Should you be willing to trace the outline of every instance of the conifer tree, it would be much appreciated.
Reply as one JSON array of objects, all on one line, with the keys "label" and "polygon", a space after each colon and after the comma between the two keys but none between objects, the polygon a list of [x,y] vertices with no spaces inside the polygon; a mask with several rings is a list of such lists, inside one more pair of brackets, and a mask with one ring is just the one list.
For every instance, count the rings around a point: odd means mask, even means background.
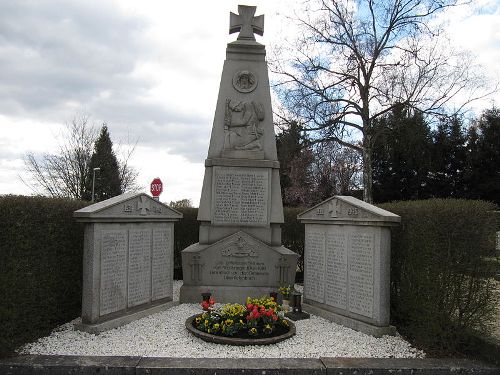
[{"label": "conifer tree", "polygon": [[411,113],[407,107],[400,105],[388,114],[375,122],[374,126],[379,134],[374,147],[372,163],[374,187],[374,202],[385,202],[397,200],[411,200],[428,198],[428,178],[430,167],[432,140],[429,127],[421,113]]},{"label": "conifer tree", "polygon": [[500,109],[495,107],[485,111],[477,122],[473,126],[469,132],[468,148],[469,148],[467,167],[468,198],[492,201],[500,206]]},{"label": "conifer tree", "polygon": [[96,171],[94,191],[94,201],[97,202],[122,194],[120,175],[119,164],[113,150],[113,146],[106,123],[101,128],[100,134],[96,141],[90,163],[87,184],[87,192],[88,196],[84,198],[91,200],[93,172],[94,168],[100,168],[100,170]]},{"label": "conifer tree", "polygon": [[462,120],[457,116],[444,119],[438,126],[433,135],[432,160],[432,170],[429,183],[430,193],[433,197],[440,197],[445,198],[449,197],[460,198],[464,198],[466,194],[465,182],[464,179],[467,155],[466,138],[463,128]]}]

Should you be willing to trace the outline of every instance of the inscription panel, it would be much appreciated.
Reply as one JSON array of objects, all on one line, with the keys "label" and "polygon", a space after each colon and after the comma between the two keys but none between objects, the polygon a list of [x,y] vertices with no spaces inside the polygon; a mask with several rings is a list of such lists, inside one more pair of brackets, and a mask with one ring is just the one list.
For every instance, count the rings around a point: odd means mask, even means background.
[{"label": "inscription panel", "polygon": [[343,309],[347,309],[347,298],[348,288],[347,283],[348,279],[347,254],[347,237],[346,232],[339,229],[340,228],[329,227],[326,239],[326,247],[325,288],[325,303],[332,306]]},{"label": "inscription panel", "polygon": [[212,205],[212,222],[216,224],[229,225],[227,224],[250,225],[268,225],[268,209],[269,173],[267,170],[244,168],[246,169],[234,168],[222,168],[214,167],[214,171]]},{"label": "inscription panel", "polygon": [[151,229],[143,229],[141,230],[130,230],[129,235],[129,254],[128,277],[128,306],[130,307],[149,302],[151,297]]},{"label": "inscription panel", "polygon": [[325,277],[325,232],[322,230],[312,230],[306,232],[305,245],[306,250],[305,255],[304,294],[307,299],[323,303],[325,298],[325,286],[324,281]]},{"label": "inscription panel", "polygon": [[214,283],[218,285],[247,286],[256,286],[261,284],[270,277],[269,265],[257,256],[257,257],[238,258],[231,256],[224,256],[217,259],[207,270],[210,280]]},{"label": "inscription panel", "polygon": [[126,308],[126,287],[127,249],[127,230],[101,230],[101,274],[100,297],[100,316]]},{"label": "inscription panel", "polygon": [[350,311],[367,317],[373,317],[374,291],[374,261],[375,239],[373,234],[361,233],[350,233],[350,249],[348,257],[349,268],[348,272],[349,288],[349,301],[348,303]]},{"label": "inscription panel", "polygon": [[170,255],[173,251],[172,234],[172,227],[161,229],[153,229],[153,247],[152,252],[153,256],[152,267],[152,299],[155,300],[172,296],[172,260]]}]

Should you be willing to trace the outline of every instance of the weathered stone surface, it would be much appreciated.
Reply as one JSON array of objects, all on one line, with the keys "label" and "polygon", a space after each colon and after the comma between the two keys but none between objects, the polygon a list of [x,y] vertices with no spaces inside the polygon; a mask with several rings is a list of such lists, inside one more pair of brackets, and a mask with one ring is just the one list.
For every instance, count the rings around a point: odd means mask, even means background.
[{"label": "weathered stone surface", "polygon": [[144,194],[125,194],[75,211],[74,216],[85,224],[83,275],[82,324],[78,328],[93,333],[101,332],[102,327],[113,328],[118,324],[131,321],[126,316],[136,316],[139,311],[150,311],[151,306],[156,308],[172,300],[173,290],[173,222],[181,219],[183,215]]},{"label": "weathered stone surface", "polygon": [[96,374],[119,375],[134,375],[137,367],[142,357],[129,357],[125,356],[121,357],[99,356],[94,357],[86,356],[60,356],[38,355],[26,355],[8,359],[0,360],[0,374],[5,375],[30,375],[34,374],[41,375],[57,375],[76,374],[87,375]]},{"label": "weathered stone surface", "polygon": [[91,357],[69,356],[42,356],[30,355],[0,360],[0,374],[13,375],[79,374],[83,375],[92,374],[107,374],[114,375],[122,374],[153,375],[157,374],[180,375],[209,375],[213,374],[226,375],[240,374],[245,375],[318,375],[334,374],[341,375],[413,374],[428,375],[438,374],[443,375],[454,374],[495,375],[500,373],[500,368],[483,363],[461,359],[402,359],[362,358],[328,358],[312,359],[282,358],[278,359],[258,358],[227,359],[223,358],[166,358],[136,357]]},{"label": "weathered stone surface", "polygon": [[491,375],[499,373],[500,368],[488,365],[484,363],[461,359],[430,359],[411,358],[409,359],[399,358],[327,358],[320,358],[327,370],[327,374],[340,375],[383,375],[392,373],[404,375],[411,375],[415,374],[424,375],[467,374],[478,374]]},{"label": "weathered stone surface", "polygon": [[325,368],[319,359],[298,359],[282,358],[278,359],[262,358],[252,358],[232,359],[210,358],[143,358],[137,368],[137,374],[149,374],[194,375],[198,374],[208,375],[212,374],[231,375],[235,374],[250,375],[326,375]]},{"label": "weathered stone surface", "polygon": [[389,325],[390,247],[390,231],[388,226],[397,224],[401,220],[398,216],[352,197],[335,196],[298,215],[298,219],[305,224],[304,295],[304,302],[315,308],[314,314],[322,312],[325,317],[331,320],[376,336],[386,334],[395,331]]},{"label": "weathered stone surface", "polygon": [[[200,223],[199,242],[182,251],[184,281],[180,296],[181,302],[196,302],[200,300],[199,292],[211,291],[219,302],[241,302],[247,295],[260,296],[267,294],[284,283],[293,284],[298,255],[282,247],[280,224],[284,223],[279,176],[279,163],[277,157],[265,47],[256,41],[253,35],[255,31],[263,32],[263,16],[254,17],[256,7],[239,6],[239,15],[232,14],[230,32],[241,31],[237,41],[228,44],[221,80],[208,153],[205,163],[205,172],[198,213]],[[221,242],[240,232],[245,234],[245,241],[252,242],[257,251],[256,256],[221,252],[220,245],[231,246],[230,242]],[[285,266],[291,271],[282,271]],[[217,251],[212,245],[217,244]]]}]

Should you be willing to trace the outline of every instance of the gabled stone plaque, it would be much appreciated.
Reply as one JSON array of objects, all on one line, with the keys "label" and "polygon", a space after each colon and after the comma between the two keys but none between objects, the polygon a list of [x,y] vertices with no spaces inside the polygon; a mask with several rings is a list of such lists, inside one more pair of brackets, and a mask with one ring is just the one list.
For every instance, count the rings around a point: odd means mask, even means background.
[{"label": "gabled stone plaque", "polygon": [[243,303],[246,296],[259,297],[266,295],[280,286],[293,284],[295,276],[296,254],[282,246],[274,247],[266,244],[245,232],[240,231],[210,245],[194,244],[183,250],[183,281],[191,287],[184,291],[186,298],[199,299],[202,292],[210,291],[217,302],[223,300]]},{"label": "gabled stone plaque", "polygon": [[333,221],[338,225],[343,222],[356,223],[359,225],[380,225],[392,225],[401,221],[399,216],[353,197],[349,196],[334,196],[301,213],[298,217],[303,223],[324,222]]},{"label": "gabled stone plaque", "polygon": [[104,201],[93,204],[74,212],[74,217],[83,222],[114,222],[112,221],[123,222],[160,221],[162,222],[178,220],[183,217],[181,213],[163,204],[144,193],[130,193],[117,196]]},{"label": "gabled stone plaque", "polygon": [[357,330],[377,336],[393,332],[393,328],[389,326],[390,248],[390,226],[396,225],[401,221],[399,216],[349,196],[334,196],[298,215],[298,219],[305,224],[304,275],[304,295],[305,309]]},{"label": "gabled stone plaque", "polygon": [[82,323],[78,328],[93,333],[113,328],[162,309],[171,304],[173,293],[173,224],[182,218],[182,214],[142,193],[138,194],[125,194],[82,208],[74,213],[74,218],[85,223],[83,274]]}]

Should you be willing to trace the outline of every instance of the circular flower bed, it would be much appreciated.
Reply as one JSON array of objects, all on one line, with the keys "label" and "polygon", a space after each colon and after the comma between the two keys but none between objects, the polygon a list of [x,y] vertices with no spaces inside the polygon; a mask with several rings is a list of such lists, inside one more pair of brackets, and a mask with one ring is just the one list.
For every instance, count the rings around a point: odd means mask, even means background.
[{"label": "circular flower bed", "polygon": [[292,322],[284,318],[284,313],[279,305],[271,298],[263,298],[257,299],[247,298],[247,305],[235,304],[227,304],[217,308],[213,308],[214,301],[202,304],[205,312],[193,316],[187,319],[186,328],[196,336],[206,341],[235,345],[259,345],[270,344],[285,340],[295,334],[295,327]]}]

